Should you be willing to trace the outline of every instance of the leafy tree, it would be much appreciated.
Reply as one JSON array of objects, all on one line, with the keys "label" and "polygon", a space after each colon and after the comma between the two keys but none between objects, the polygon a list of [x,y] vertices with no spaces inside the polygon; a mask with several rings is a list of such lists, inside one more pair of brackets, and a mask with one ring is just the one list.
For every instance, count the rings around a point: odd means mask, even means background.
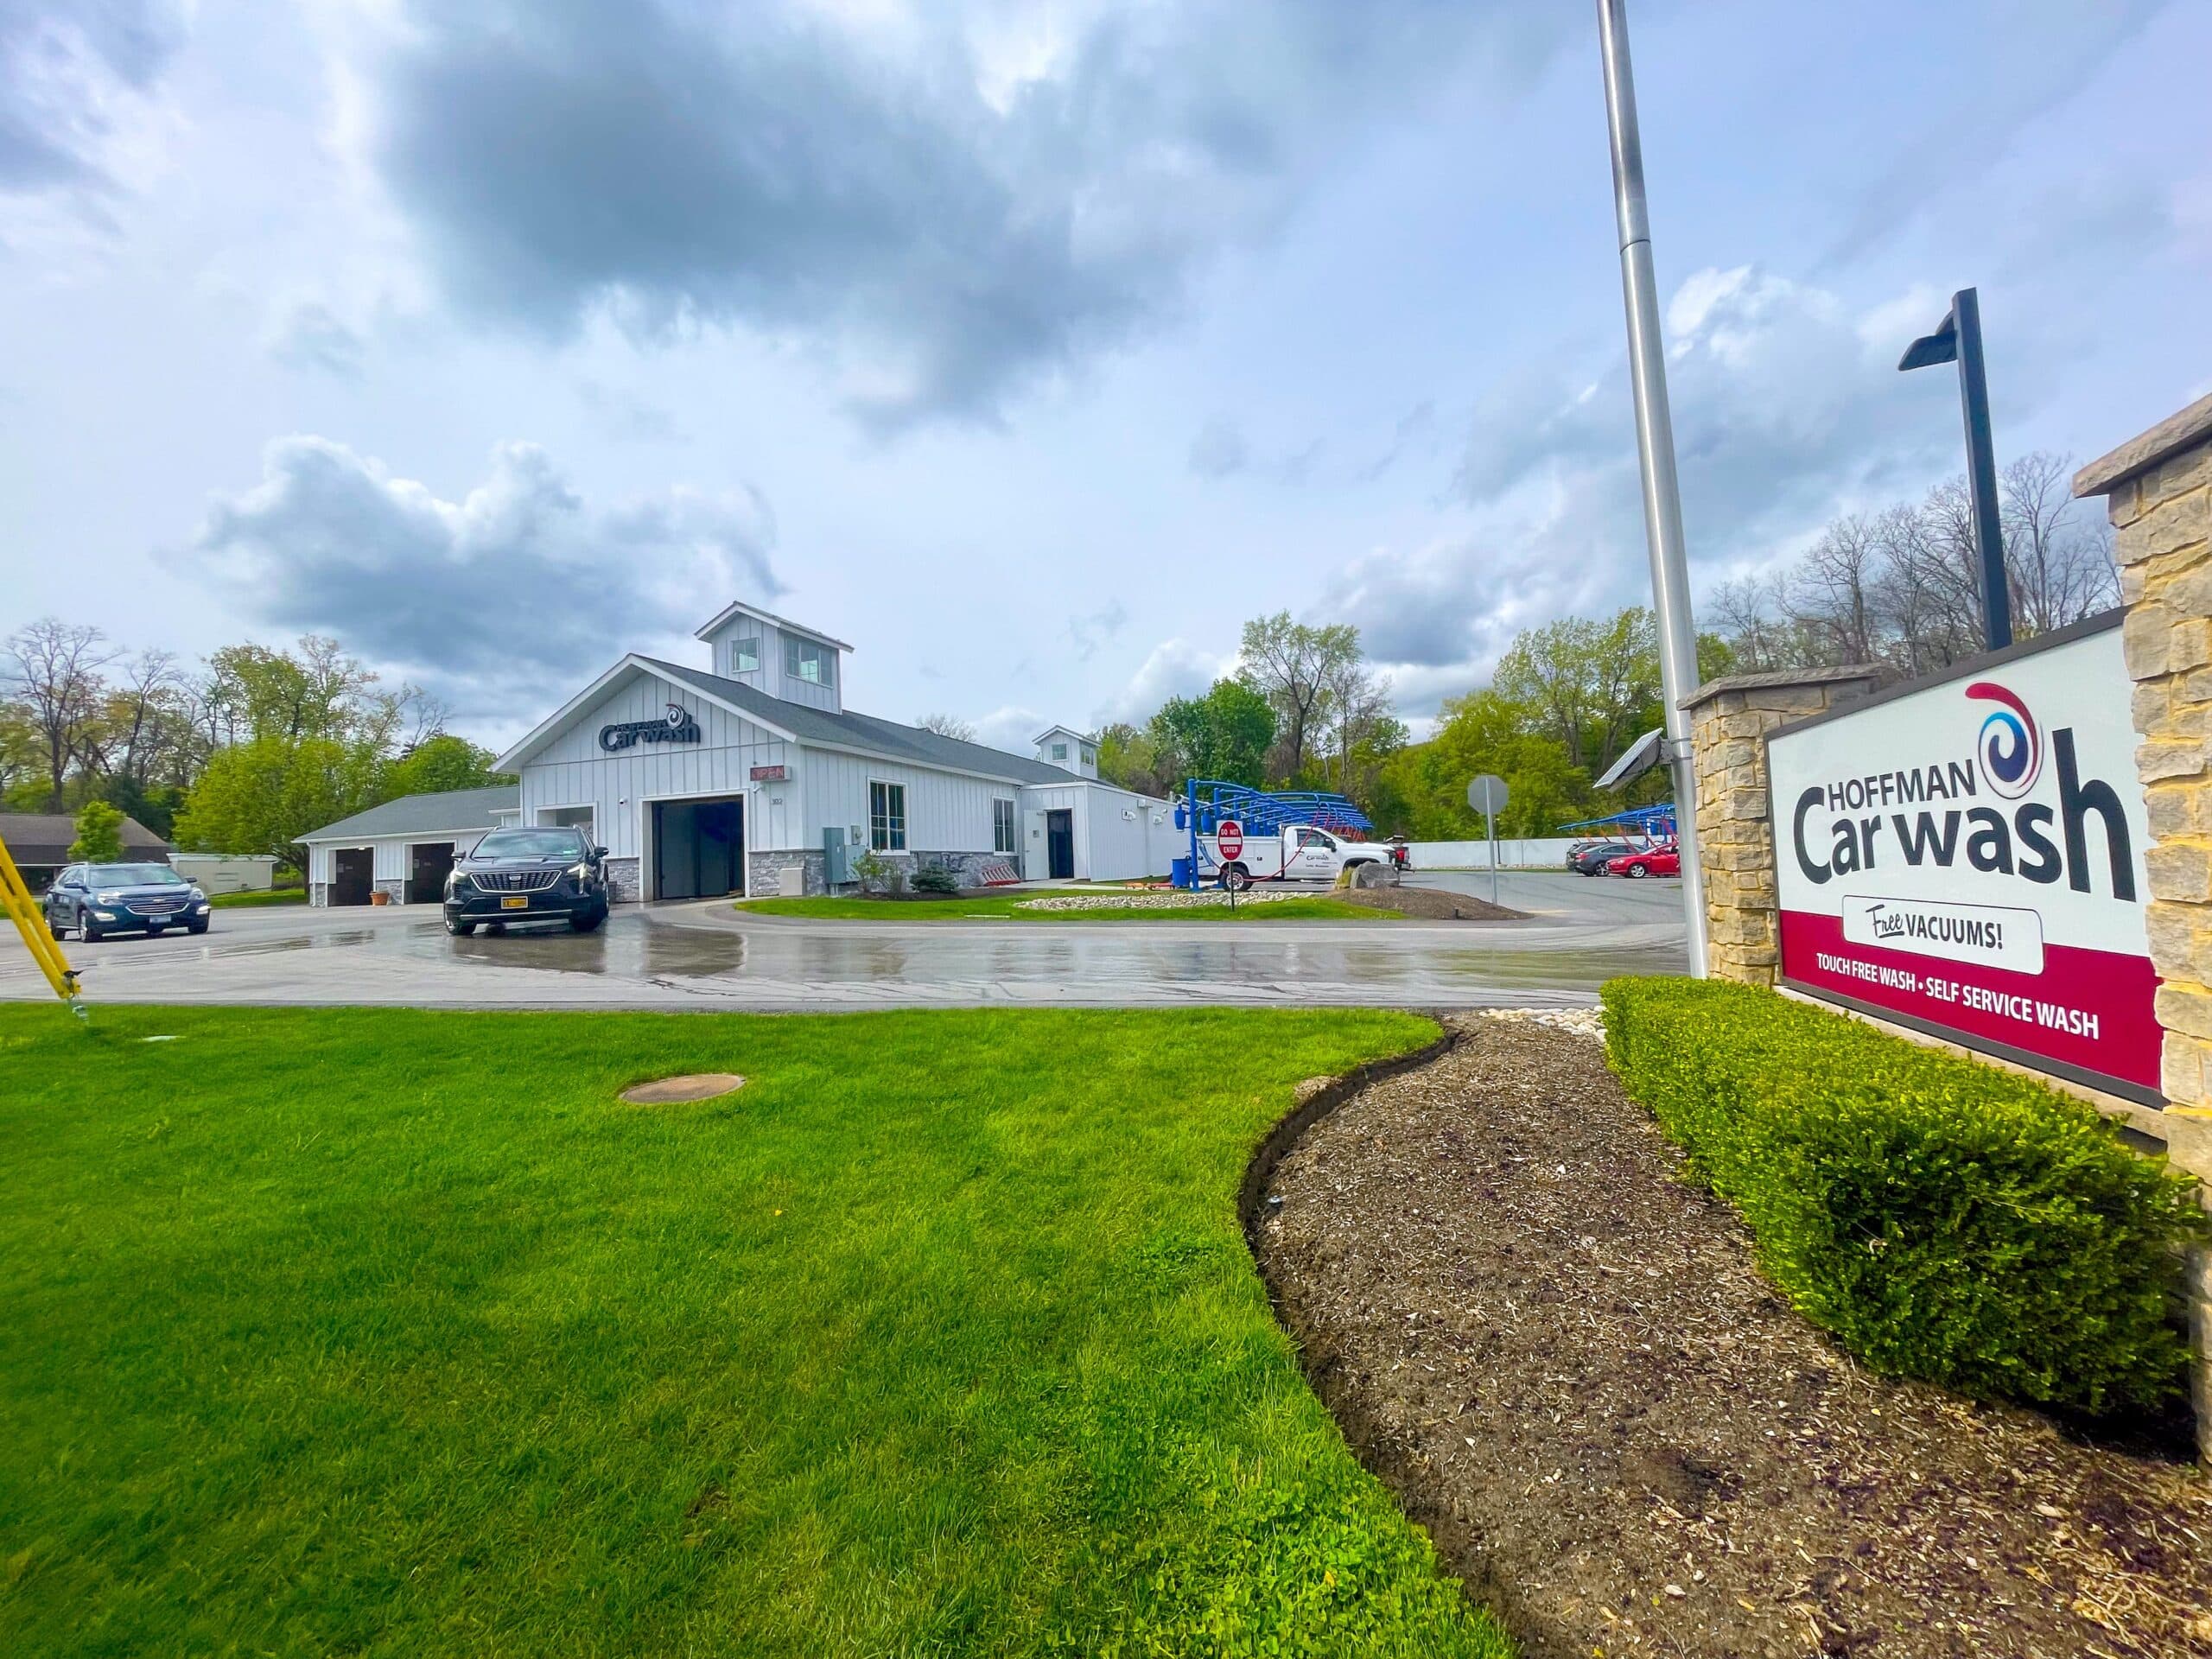
[{"label": "leafy tree", "polygon": [[1106,726],[1098,735],[1098,766],[1100,779],[1122,787],[1159,798],[1172,794],[1180,780],[1173,751],[1163,747],[1149,730],[1127,722],[1117,722]]},{"label": "leafy tree", "polygon": [[513,775],[495,772],[492,752],[457,736],[443,734],[429,739],[389,766],[378,791],[379,798],[395,798],[406,795],[483,787],[517,781]]},{"label": "leafy tree", "polygon": [[120,834],[125,814],[105,801],[95,800],[86,803],[78,812],[74,821],[75,836],[66,855],[72,862],[116,862],[123,860],[124,850]]},{"label": "leafy tree", "polygon": [[1322,737],[1332,679],[1346,662],[1358,659],[1357,631],[1348,625],[1314,626],[1294,622],[1287,611],[1246,622],[1240,647],[1240,678],[1266,699],[1274,713],[1278,748],[1272,771],[1278,779],[1300,778]]},{"label": "leafy tree", "polygon": [[193,786],[175,823],[176,839],[194,850],[271,855],[289,868],[304,869],[305,853],[298,837],[387,798],[379,787],[386,770],[376,746],[365,741],[346,743],[325,736],[292,742],[273,734],[226,748],[214,755]]},{"label": "leafy tree", "polygon": [[1166,783],[1171,790],[1188,775],[1215,778],[1259,788],[1267,779],[1268,753],[1276,735],[1276,713],[1267,698],[1241,679],[1223,678],[1217,681],[1202,698],[1171,698],[1154,717],[1148,730],[1158,757],[1171,760],[1174,777]]}]

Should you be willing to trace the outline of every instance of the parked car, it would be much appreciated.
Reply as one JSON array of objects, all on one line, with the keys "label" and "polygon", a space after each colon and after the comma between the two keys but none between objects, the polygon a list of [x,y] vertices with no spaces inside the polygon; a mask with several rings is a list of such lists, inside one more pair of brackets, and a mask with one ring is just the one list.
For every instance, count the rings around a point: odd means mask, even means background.
[{"label": "parked car", "polygon": [[59,941],[73,927],[86,944],[118,931],[143,931],[150,938],[175,925],[192,934],[205,934],[210,923],[210,906],[206,892],[163,863],[97,863],[67,866],[58,874],[44,897],[45,917],[52,937]]},{"label": "parked car", "polygon": [[569,826],[499,829],[487,833],[456,863],[447,879],[442,907],[448,933],[467,937],[480,925],[499,931],[509,924],[564,921],[576,932],[592,932],[607,919],[609,900],[603,868],[607,849],[593,844],[582,830]]},{"label": "parked car", "polygon": [[1606,866],[1608,874],[1637,879],[1657,875],[1680,875],[1680,860],[1678,845],[1669,843],[1630,853],[1613,859]]},{"label": "parked car", "polygon": [[1605,874],[1612,859],[1633,853],[1637,850],[1631,843],[1619,841],[1604,841],[1582,844],[1580,850],[1571,855],[1568,866],[1578,874],[1594,877]]}]

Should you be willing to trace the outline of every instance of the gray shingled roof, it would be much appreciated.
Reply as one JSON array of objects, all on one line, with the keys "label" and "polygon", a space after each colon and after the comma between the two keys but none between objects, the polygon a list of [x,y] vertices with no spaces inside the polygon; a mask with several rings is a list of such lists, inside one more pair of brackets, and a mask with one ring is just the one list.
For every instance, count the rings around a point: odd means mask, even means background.
[{"label": "gray shingled roof", "polygon": [[[4,842],[16,864],[39,867],[57,866],[67,861],[67,849],[75,840],[74,819],[67,815],[0,813],[0,842]],[[119,836],[126,854],[149,854],[166,858],[169,843],[127,815],[119,827]]]},{"label": "gray shingled roof", "polygon": [[381,804],[301,837],[306,841],[487,830],[492,826],[493,811],[519,808],[519,785],[509,785],[472,789],[410,795]]},{"label": "gray shingled roof", "polygon": [[748,712],[766,723],[792,733],[799,741],[858,749],[883,757],[1031,784],[1084,782],[1079,774],[1029,758],[855,712],[834,713],[776,698],[740,682],[648,657],[641,659],[658,671]]}]

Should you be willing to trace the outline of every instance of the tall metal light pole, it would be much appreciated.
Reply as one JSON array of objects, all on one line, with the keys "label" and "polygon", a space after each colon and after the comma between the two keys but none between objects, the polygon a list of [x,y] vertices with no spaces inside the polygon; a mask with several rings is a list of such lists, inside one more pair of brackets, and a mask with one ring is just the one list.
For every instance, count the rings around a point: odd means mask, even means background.
[{"label": "tall metal light pole", "polygon": [[1902,372],[1955,360],[1958,363],[1967,460],[1969,500],[1976,547],[1986,649],[1995,651],[2012,644],[2009,594],[1977,289],[1970,287],[1955,293],[1952,308],[1934,333],[1913,341],[1897,365]]},{"label": "tall metal light pole", "polygon": [[1649,548],[1658,629],[1667,743],[1675,789],[1690,974],[1702,978],[1707,972],[1707,931],[1695,825],[1696,786],[1687,716],[1680,704],[1700,683],[1678,486],[1624,0],[1598,0],[1630,369]]}]

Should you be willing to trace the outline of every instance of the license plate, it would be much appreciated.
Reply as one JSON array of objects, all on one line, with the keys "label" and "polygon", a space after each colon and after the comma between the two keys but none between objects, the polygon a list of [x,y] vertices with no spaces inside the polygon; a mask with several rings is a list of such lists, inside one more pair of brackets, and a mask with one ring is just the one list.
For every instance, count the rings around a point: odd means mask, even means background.
[{"label": "license plate", "polygon": [[503,896],[500,902],[502,910],[519,910],[527,909],[529,903],[527,895]]}]

